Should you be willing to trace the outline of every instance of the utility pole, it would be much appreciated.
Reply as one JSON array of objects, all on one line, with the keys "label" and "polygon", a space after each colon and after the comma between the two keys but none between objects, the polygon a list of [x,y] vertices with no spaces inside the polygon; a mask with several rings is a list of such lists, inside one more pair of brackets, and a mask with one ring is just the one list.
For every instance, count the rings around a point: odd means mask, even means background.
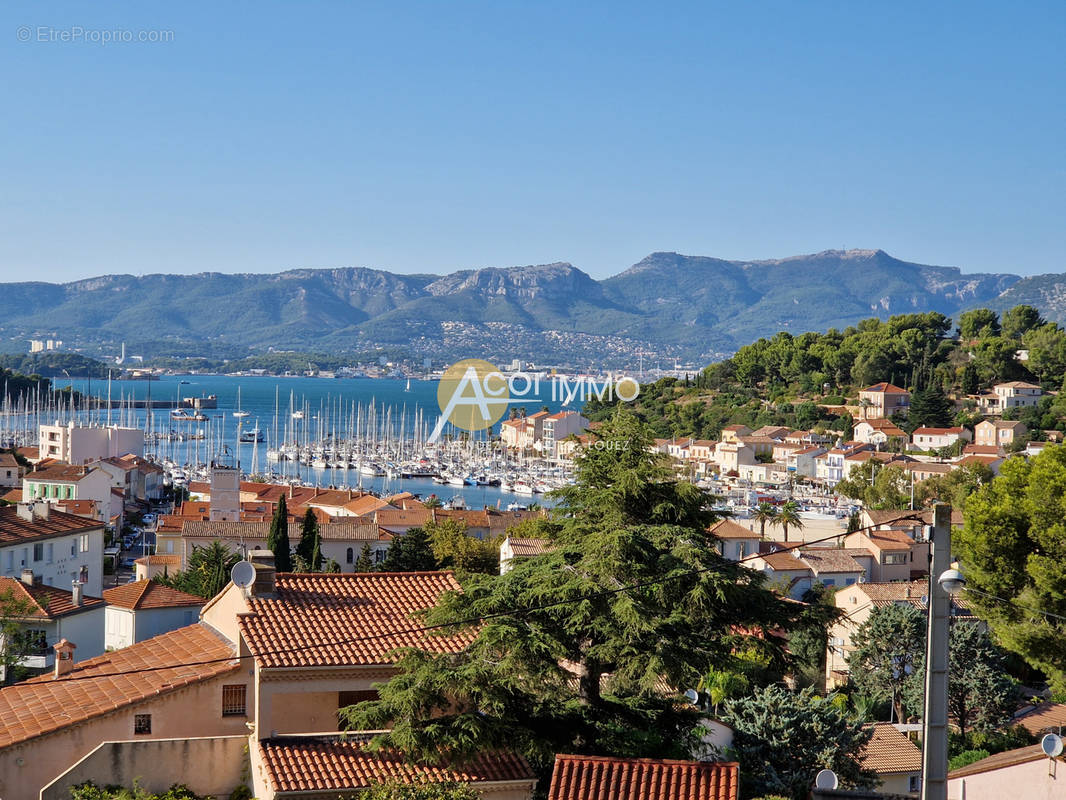
[{"label": "utility pole", "polygon": [[949,629],[951,596],[939,579],[950,567],[951,505],[937,503],[933,510],[934,523],[930,540],[930,563],[927,600],[928,620],[922,753],[922,800],[947,800],[948,737],[948,703]]}]

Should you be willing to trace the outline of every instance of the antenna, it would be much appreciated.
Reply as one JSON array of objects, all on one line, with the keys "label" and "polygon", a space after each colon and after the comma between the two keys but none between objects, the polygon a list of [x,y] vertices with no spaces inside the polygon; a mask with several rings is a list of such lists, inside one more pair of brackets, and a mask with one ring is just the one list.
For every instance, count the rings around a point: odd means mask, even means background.
[{"label": "antenna", "polygon": [[1062,754],[1064,747],[1062,738],[1055,734],[1049,733],[1042,737],[1040,745],[1043,751],[1049,758],[1054,758]]},{"label": "antenna", "polygon": [[815,780],[815,788],[822,789],[835,790],[838,786],[838,778],[834,771],[827,769],[822,769],[817,774]]},{"label": "antenna", "polygon": [[256,572],[254,565],[246,559],[238,562],[232,567],[230,575],[233,584],[243,589],[250,587],[255,582]]}]

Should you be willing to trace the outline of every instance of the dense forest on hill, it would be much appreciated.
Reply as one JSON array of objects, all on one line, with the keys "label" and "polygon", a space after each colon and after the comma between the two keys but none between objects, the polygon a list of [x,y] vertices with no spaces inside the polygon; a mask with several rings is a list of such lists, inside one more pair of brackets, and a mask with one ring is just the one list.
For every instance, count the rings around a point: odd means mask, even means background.
[{"label": "dense forest on hill", "polygon": [[[954,418],[944,419],[942,414],[904,421],[910,430],[917,424],[972,424],[976,419],[966,397],[1001,381],[1026,380],[1040,384],[1046,391],[1058,392],[1066,374],[1066,329],[1044,320],[1035,308],[1022,305],[999,314],[985,308],[962,313],[954,329],[951,319],[937,312],[900,315],[884,320],[868,319],[842,330],[797,335],[781,332],[740,348],[735,355],[685,379],[668,378],[643,386],[634,406],[638,415],[652,426],[658,437],[687,436],[716,439],[725,425],[786,425],[801,428],[819,427],[850,435],[852,421],[840,406],[858,404],[857,391],[880,381],[891,382],[915,392],[915,404],[943,395],[957,399]],[[1066,408],[1051,394],[1037,408],[1024,410],[1019,416],[1031,430],[1065,429]],[[603,420],[614,405],[594,400],[585,405],[585,415],[592,420]]]}]

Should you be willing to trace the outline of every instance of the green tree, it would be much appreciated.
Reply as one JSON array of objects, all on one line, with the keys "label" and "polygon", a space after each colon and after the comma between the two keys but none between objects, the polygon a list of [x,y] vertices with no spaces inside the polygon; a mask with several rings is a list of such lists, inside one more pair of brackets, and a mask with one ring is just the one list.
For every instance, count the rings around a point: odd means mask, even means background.
[{"label": "green tree", "polygon": [[993,472],[987,465],[980,462],[959,467],[944,475],[936,475],[915,485],[916,502],[923,505],[930,505],[936,501],[947,503],[958,509],[964,509],[967,499],[982,485],[992,480]]},{"label": "green tree", "polygon": [[756,508],[752,518],[760,524],[760,537],[765,539],[765,529],[767,524],[776,525],[779,515],[777,508],[768,502],[761,502]]},{"label": "green tree", "polygon": [[824,681],[829,627],[842,616],[843,612],[835,606],[833,599],[834,591],[821,584],[816,584],[813,588],[807,591],[802,599],[807,604],[802,613],[801,620],[795,631],[789,637],[789,649],[796,662],[797,677],[806,685],[810,685],[820,689],[824,688]]},{"label": "green tree", "polygon": [[422,526],[411,528],[401,535],[396,536],[391,542],[381,567],[383,571],[394,572],[427,571],[438,569],[430,538]]},{"label": "green tree", "polygon": [[[989,733],[998,729],[1009,720],[1017,705],[1018,689],[1006,670],[1005,654],[994,644],[981,623],[961,620],[952,622],[949,643],[949,662],[948,703],[949,718],[957,727],[963,739],[972,731]],[[915,659],[914,672],[908,676],[904,686],[904,700],[912,715],[920,716],[923,712],[925,681],[924,652]]]},{"label": "green tree", "polygon": [[799,514],[799,508],[795,501],[789,500],[783,504],[773,524],[781,527],[783,532],[784,541],[789,542],[788,536],[789,528],[801,529],[805,526]]},{"label": "green tree", "polygon": [[838,483],[834,489],[838,494],[862,501],[869,509],[886,510],[902,510],[910,507],[910,478],[900,467],[893,464],[884,465],[875,459],[871,459],[859,467],[852,469],[848,478]]},{"label": "green tree", "polygon": [[874,609],[869,618],[858,627],[852,637],[852,650],[847,657],[851,681],[862,694],[881,702],[892,702],[897,720],[903,720],[904,702],[904,687],[909,675],[915,671],[917,662],[924,652],[925,644],[926,621],[923,613],[911,605],[892,605]]},{"label": "green tree", "polygon": [[808,796],[814,777],[820,769],[832,769],[837,775],[843,787],[872,787],[875,775],[862,769],[860,760],[864,749],[872,734],[873,729],[849,718],[834,696],[822,697],[809,688],[794,693],[775,685],[755,691],[751,696],[725,701],[722,719],[734,728],[733,749],[740,764],[742,796],[753,797],[769,793],[779,793],[794,800],[803,800]]},{"label": "green tree", "polygon": [[482,540],[469,535],[465,523],[450,519],[425,522],[424,529],[428,537],[437,566],[441,569],[454,569],[461,572],[471,572],[493,574],[499,571],[499,551],[500,541],[496,539]]},{"label": "green tree", "polygon": [[459,651],[441,655],[410,649],[400,654],[396,676],[379,687],[380,699],[342,710],[342,720],[349,729],[391,729],[375,739],[374,746],[393,746],[417,758],[436,758],[443,751],[459,756],[504,746],[520,752],[541,768],[548,768],[555,752],[661,757],[690,757],[699,713],[660,686],[692,687],[740,650],[752,649],[770,660],[787,660],[779,638],[765,635],[769,629],[790,631],[798,618],[797,604],[786,602],[764,587],[764,575],[720,556],[708,528],[715,518],[701,489],[676,479],[664,456],[650,451],[651,433],[629,412],[620,408],[593,435],[606,446],[588,449],[576,459],[575,485],[558,492],[563,507],[546,526],[553,547],[544,554],[515,564],[505,575],[468,574],[462,578],[463,593],[447,594],[424,618],[428,625],[448,625],[438,632],[453,637],[463,630],[471,642]]},{"label": "green tree", "polygon": [[442,507],[442,503],[439,497],[435,495],[431,495],[421,502],[426,509],[437,509]]},{"label": "green tree", "polygon": [[185,570],[153,578],[159,583],[197,596],[209,599],[215,596],[229,584],[231,568],[241,559],[241,555],[231,550],[221,540],[215,540],[205,546],[194,546]]},{"label": "green tree", "polygon": [[285,496],[281,495],[276,506],[269,530],[267,541],[267,548],[273,552],[276,571],[281,572],[290,572],[292,568],[292,559],[288,531],[288,515]]},{"label": "green tree", "polygon": [[1006,337],[1020,339],[1031,330],[1039,327],[1045,323],[1038,310],[1032,306],[1023,304],[1015,306],[1003,314],[1002,323],[1002,334]]},{"label": "green tree", "polygon": [[954,413],[950,402],[939,385],[934,384],[925,389],[915,391],[912,396],[910,410],[908,416],[908,427],[910,432],[920,427],[950,427]]},{"label": "green tree", "polygon": [[963,394],[976,394],[979,388],[979,377],[976,366],[971,362],[967,362],[962,368],[959,381],[961,390]]},{"label": "green tree", "polygon": [[5,683],[10,683],[21,677],[20,662],[45,644],[41,637],[30,633],[26,628],[26,623],[31,622],[39,612],[37,604],[24,594],[15,592],[13,588],[2,588],[0,592],[0,668]]},{"label": "green tree", "polygon": [[985,339],[1000,336],[1000,326],[998,317],[995,312],[988,309],[976,309],[961,314],[959,320],[959,330],[961,338],[965,340]]},{"label": "green tree", "polygon": [[322,560],[320,532],[318,522],[313,509],[308,507],[302,523],[301,537],[296,549],[296,554],[310,571],[316,572],[321,570]]},{"label": "green tree", "polygon": [[989,624],[999,644],[1024,658],[1030,665],[1046,673],[1054,691],[1066,692],[1066,597],[1061,588],[1066,585],[1066,446],[1049,446],[1032,459],[1010,458],[1002,464],[999,476],[979,488],[967,501],[964,527],[955,534],[954,549],[961,560],[968,582],[967,603]]},{"label": "green tree", "polygon": [[358,573],[370,572],[374,571],[373,555],[368,542],[364,544],[362,550],[354,565],[354,571]]}]

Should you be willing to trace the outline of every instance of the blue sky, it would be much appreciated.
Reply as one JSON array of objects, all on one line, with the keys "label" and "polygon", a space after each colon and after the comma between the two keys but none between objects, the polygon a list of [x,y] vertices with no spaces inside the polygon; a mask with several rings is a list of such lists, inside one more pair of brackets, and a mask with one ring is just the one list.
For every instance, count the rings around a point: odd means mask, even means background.
[{"label": "blue sky", "polygon": [[[411,273],[568,260],[596,277],[607,277],[657,249],[748,260],[845,247],[881,248],[906,260],[1026,274],[1066,271],[1066,60],[1066,3],[681,3],[449,2],[5,4],[0,12],[0,99],[0,280],[68,280],[111,272],[268,272],[297,267],[369,266]],[[99,43],[101,31],[171,31],[169,43]],[[77,34],[83,41],[47,41]]]}]

